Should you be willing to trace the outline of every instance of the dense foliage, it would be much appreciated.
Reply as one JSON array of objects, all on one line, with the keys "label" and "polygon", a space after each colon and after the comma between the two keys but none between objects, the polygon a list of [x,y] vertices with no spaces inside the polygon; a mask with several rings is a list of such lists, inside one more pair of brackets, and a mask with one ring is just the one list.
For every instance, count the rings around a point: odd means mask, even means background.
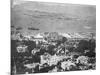
[{"label": "dense foliage", "polygon": [[[17,74],[34,73],[53,72],[71,71],[80,70],[90,70],[90,69],[94,70],[95,68],[95,60],[96,56],[95,51],[96,46],[95,39],[69,39],[65,37],[61,36],[59,36],[56,32],[56,36],[55,34],[50,34],[50,36],[42,38],[46,41],[46,42],[29,39],[26,40],[26,39],[19,40],[19,39],[14,40],[13,38],[11,41],[11,73],[13,74]],[[35,39],[34,37],[33,39]],[[23,39],[23,36],[22,37]]]}]

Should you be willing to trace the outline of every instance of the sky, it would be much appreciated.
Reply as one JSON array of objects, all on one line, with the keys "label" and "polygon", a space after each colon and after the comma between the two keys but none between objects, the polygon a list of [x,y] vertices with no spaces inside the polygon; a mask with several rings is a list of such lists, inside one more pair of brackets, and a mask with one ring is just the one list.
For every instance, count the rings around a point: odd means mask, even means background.
[{"label": "sky", "polygon": [[96,5],[96,0],[10,0],[15,2],[13,3],[17,3],[17,4],[22,2],[25,1],[39,1],[48,2],[52,2],[65,3],[70,3],[79,4],[83,4]]},{"label": "sky", "polygon": [[[13,25],[17,27],[19,26],[23,27],[22,33],[23,32],[27,32],[25,33],[30,32],[28,33],[37,32],[95,32],[96,28],[96,6],[94,5],[83,5],[71,4],[63,3],[65,4],[61,3],[53,3],[41,2],[31,1],[33,2],[29,1],[23,1],[15,0],[13,4],[12,11],[12,16],[11,20],[12,24]],[[31,31],[26,28],[30,27],[39,28],[39,30],[37,31]]]}]

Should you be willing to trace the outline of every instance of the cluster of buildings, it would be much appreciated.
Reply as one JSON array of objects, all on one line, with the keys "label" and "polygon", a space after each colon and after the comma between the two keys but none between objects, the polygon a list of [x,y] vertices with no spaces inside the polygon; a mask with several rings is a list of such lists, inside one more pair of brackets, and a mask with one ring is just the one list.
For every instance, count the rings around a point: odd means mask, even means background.
[{"label": "cluster of buildings", "polygon": [[[93,60],[94,62],[94,63],[89,62],[91,58],[92,57],[85,56],[83,52],[83,54],[73,51],[76,49],[77,50],[80,40],[85,39],[85,40],[89,40],[91,38],[87,38],[77,37],[72,38],[71,34],[63,33],[52,32],[50,33],[40,33],[32,35],[22,35],[21,33],[15,34],[11,36],[11,40],[19,40],[14,44],[19,43],[21,44],[17,45],[15,49],[18,51],[14,54],[18,54],[18,56],[16,57],[14,56],[12,60],[14,61],[14,66],[15,70],[13,73],[17,74],[20,73],[35,73],[52,72],[58,72],[65,71],[78,70],[82,70],[95,69],[95,64],[95,60]],[[90,51],[86,50],[85,53],[89,52]],[[23,43],[26,42],[27,42],[27,44]],[[78,34],[76,33],[76,35],[80,35]],[[95,59],[96,58],[94,57],[92,58]],[[15,67],[16,65],[17,67],[16,69]]]}]

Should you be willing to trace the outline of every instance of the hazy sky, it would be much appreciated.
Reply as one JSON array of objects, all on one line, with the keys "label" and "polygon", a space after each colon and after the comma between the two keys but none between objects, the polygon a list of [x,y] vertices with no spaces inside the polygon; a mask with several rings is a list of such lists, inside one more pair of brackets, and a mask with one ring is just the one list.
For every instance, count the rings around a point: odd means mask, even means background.
[{"label": "hazy sky", "polygon": [[38,1],[49,2],[53,2],[66,3],[72,3],[76,4],[74,3],[79,4],[83,4],[96,5],[96,0],[11,0],[15,2],[13,3],[17,3],[17,4],[22,2],[23,1]]},{"label": "hazy sky", "polygon": [[[40,30],[35,32],[44,32],[46,31],[53,32],[51,31],[56,32],[54,31],[61,32],[95,32],[96,28],[96,6],[92,5],[84,5],[68,4],[52,3],[37,2],[31,1],[33,2],[27,1],[28,2],[24,1],[20,2],[16,0],[15,4],[12,9],[12,25],[17,26],[15,27],[20,26],[24,27],[23,28],[22,32],[28,32],[30,31],[26,29],[29,27],[33,27],[41,29]],[[36,31],[32,31],[30,32],[34,32]]]}]

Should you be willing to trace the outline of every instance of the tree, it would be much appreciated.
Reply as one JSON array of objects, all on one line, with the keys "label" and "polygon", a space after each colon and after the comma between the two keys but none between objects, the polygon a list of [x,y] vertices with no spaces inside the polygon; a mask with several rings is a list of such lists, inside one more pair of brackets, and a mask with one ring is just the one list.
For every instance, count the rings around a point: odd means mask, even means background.
[{"label": "tree", "polygon": [[62,43],[66,42],[67,40],[67,38],[66,37],[62,37]]},{"label": "tree", "polygon": [[89,49],[89,42],[86,40],[81,40],[78,45],[77,49],[75,49],[79,52],[84,53],[85,50]]}]

